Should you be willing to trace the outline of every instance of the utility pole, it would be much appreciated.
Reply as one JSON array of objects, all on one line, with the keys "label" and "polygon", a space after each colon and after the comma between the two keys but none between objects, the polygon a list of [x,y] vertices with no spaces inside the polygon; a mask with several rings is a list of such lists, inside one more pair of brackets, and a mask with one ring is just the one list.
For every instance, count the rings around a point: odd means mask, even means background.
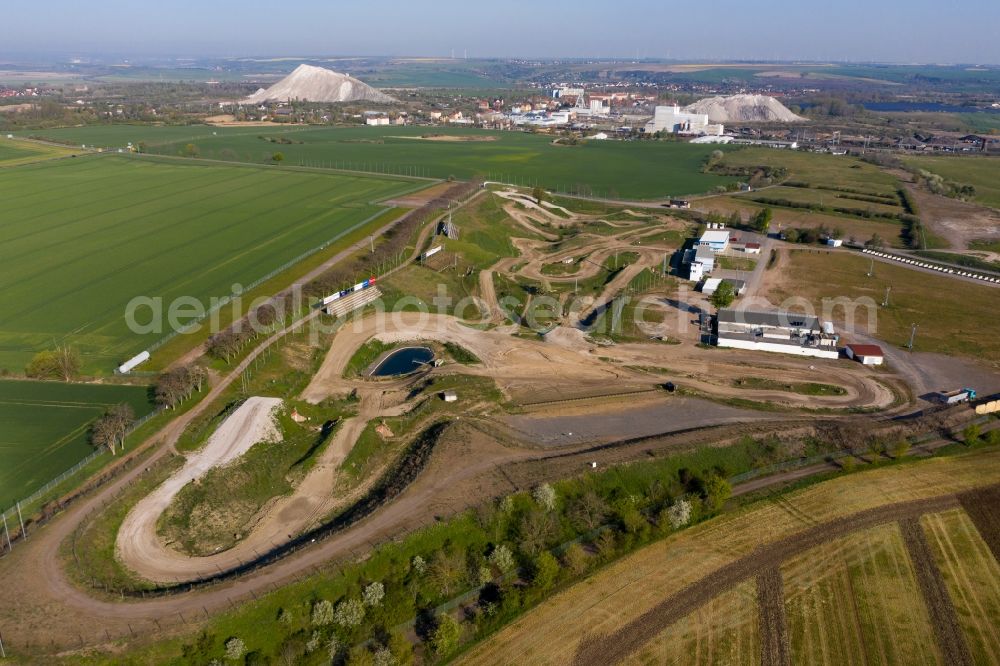
[{"label": "utility pole", "polygon": [[18,516],[20,524],[22,536],[22,540],[25,540],[27,536],[22,517],[20,509],[19,502],[16,503]]},{"label": "utility pole", "polygon": [[6,513],[2,513],[3,519],[4,529],[7,541],[8,546],[8,550],[12,550],[12,544],[10,539],[9,532],[6,519]]},{"label": "utility pole", "polygon": [[911,333],[910,338],[908,344],[908,350],[912,351],[915,335],[917,328],[917,323],[912,323],[911,326]]},{"label": "utility pole", "polygon": [[370,245],[371,253],[374,254],[374,237],[372,234],[370,237]]},{"label": "utility pole", "polygon": [[889,303],[889,296],[891,288],[891,286],[887,286],[884,298],[882,305],[882,307],[888,307]]},{"label": "utility pole", "polygon": [[867,272],[867,277],[872,277],[874,272],[874,261],[875,260],[871,259],[870,268],[868,274]]}]

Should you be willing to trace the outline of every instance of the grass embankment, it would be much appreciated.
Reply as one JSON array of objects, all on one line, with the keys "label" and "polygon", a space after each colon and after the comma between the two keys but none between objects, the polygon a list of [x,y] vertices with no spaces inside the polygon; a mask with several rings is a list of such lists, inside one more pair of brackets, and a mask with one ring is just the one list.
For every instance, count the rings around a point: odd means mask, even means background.
[{"label": "grass embankment", "polygon": [[938,261],[960,266],[970,269],[995,272],[1000,271],[1000,262],[994,261],[990,261],[974,256],[943,251],[927,250],[914,252],[919,256],[936,261]]},{"label": "grass embankment", "polygon": [[969,242],[968,249],[973,250],[1000,253],[1000,240],[986,239],[977,239]]},{"label": "grass embankment", "polygon": [[446,342],[442,345],[452,359],[461,364],[466,365],[473,365],[481,363],[481,359],[471,352],[457,343],[450,342]]},{"label": "grass embankment", "polygon": [[[876,262],[874,277],[867,277],[870,262],[862,255],[840,252],[793,250],[786,260],[782,283],[770,290],[768,296],[775,304],[792,297],[807,298],[817,313],[824,313],[824,299],[832,312],[822,318],[836,321],[844,316],[844,306],[833,307],[833,299],[870,299],[870,307],[858,307],[855,325],[866,328],[869,310],[875,314],[876,329],[868,332],[900,348],[908,343],[913,322],[919,326],[913,350],[973,357],[995,364],[1000,363],[1000,343],[995,336],[982,336],[983,313],[1000,309],[1000,291],[990,287],[957,282],[947,277],[917,272],[897,265]],[[887,287],[891,287],[889,308],[880,308]],[[822,280],[815,280],[816,275],[824,276]]]},{"label": "grass embankment", "polygon": [[746,389],[773,390],[783,391],[813,396],[821,396],[842,395],[846,394],[846,390],[841,387],[828,384],[808,382],[792,383],[755,377],[743,377],[733,381],[732,385],[737,388]]},{"label": "grass embankment", "polygon": [[357,377],[363,375],[368,368],[373,364],[378,357],[397,346],[397,343],[385,343],[373,338],[369,340],[359,347],[351,357],[346,366],[344,372],[344,377]]},{"label": "grass embankment", "polygon": [[[445,375],[424,380],[410,392],[418,401],[412,409],[400,416],[380,418],[368,423],[342,464],[342,468],[347,475],[343,486],[344,490],[352,488],[379,471],[389,466],[418,432],[442,417],[469,416],[486,411],[494,411],[504,400],[492,379],[465,375]],[[457,402],[445,403],[440,393],[447,390],[457,393]]]}]

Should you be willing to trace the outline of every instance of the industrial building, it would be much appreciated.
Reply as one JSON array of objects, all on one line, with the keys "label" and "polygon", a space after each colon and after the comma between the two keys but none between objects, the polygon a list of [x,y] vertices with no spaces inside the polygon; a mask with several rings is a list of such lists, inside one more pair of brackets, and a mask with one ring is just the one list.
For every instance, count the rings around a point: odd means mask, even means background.
[{"label": "industrial building", "polygon": [[714,251],[707,246],[698,245],[693,248],[686,250],[683,259],[683,263],[688,265],[690,280],[697,282],[703,279],[707,273],[711,273],[714,269],[715,255]]},{"label": "industrial building", "polygon": [[850,358],[858,361],[864,365],[881,365],[884,361],[884,356],[883,351],[878,345],[870,344],[848,344],[845,349],[846,355]]},{"label": "industrial building", "polygon": [[710,297],[723,283],[727,283],[732,286],[734,295],[741,296],[745,294],[747,289],[747,285],[746,281],[742,280],[726,278],[707,278],[701,288],[702,293]]},{"label": "industrial building", "polygon": [[680,134],[705,135],[721,136],[724,132],[723,124],[710,124],[708,114],[687,113],[682,111],[677,104],[670,106],[655,106],[653,119],[646,124],[645,133],[666,132]]},{"label": "industrial building", "polygon": [[723,252],[728,249],[730,240],[730,231],[726,229],[723,224],[714,225],[716,224],[709,223],[709,228],[702,234],[697,245],[710,248],[712,252]]},{"label": "industrial building", "polygon": [[839,338],[830,322],[821,323],[817,317],[783,311],[766,312],[731,309],[721,309],[716,318],[716,346],[774,352],[833,359],[839,358],[838,344]]},{"label": "industrial building", "polygon": [[693,247],[685,251],[681,262],[688,267],[689,279],[696,282],[701,280],[715,269],[715,253],[726,251],[729,246],[730,238],[730,232],[726,229],[724,224],[709,223],[708,229],[698,240]]}]

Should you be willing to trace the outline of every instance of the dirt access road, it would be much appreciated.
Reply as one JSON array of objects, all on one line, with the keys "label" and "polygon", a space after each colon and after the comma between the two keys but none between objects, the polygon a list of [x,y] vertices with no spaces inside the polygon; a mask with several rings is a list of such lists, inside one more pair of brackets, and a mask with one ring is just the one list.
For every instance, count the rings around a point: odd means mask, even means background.
[{"label": "dirt access road", "polygon": [[[613,364],[598,356],[586,344],[580,349],[517,338],[498,331],[477,331],[450,317],[409,312],[367,317],[342,328],[335,337],[325,361],[301,397],[312,402],[357,391],[361,398],[361,411],[341,426],[319,463],[290,495],[280,499],[236,547],[210,556],[190,557],[176,552],[157,539],[153,527],[162,508],[157,504],[146,515],[144,538],[137,538],[131,528],[119,540],[120,562],[141,577],[158,582],[199,579],[209,572],[232,569],[313,526],[314,522],[337,505],[339,499],[332,495],[338,468],[371,418],[398,414],[404,406],[397,403],[392,412],[373,405],[395,387],[392,382],[373,383],[362,379],[345,379],[342,374],[355,350],[373,337],[387,343],[426,340],[455,343],[465,347],[482,360],[482,367],[453,366],[443,371],[492,377],[507,397],[544,394],[560,386],[588,386],[593,393],[606,386],[648,388],[653,384],[647,373],[621,369],[631,361],[642,365],[662,363],[663,352],[640,345],[620,346],[623,357]],[[732,408],[701,400],[678,398],[641,410],[641,414],[609,412],[607,405],[587,417],[566,415],[559,417],[517,416],[507,422],[529,439],[547,447],[591,444],[628,436],[645,436],[688,428],[772,418],[769,414]],[[893,400],[892,392],[876,381],[869,382],[842,369],[858,369],[856,365],[827,371],[826,380],[843,383],[844,395],[825,398],[764,389],[746,391],[746,396],[806,404],[826,403],[843,406],[888,406]],[[691,374],[687,383],[708,392],[729,393],[729,386],[696,380]],[[774,376],[786,379],[804,371],[802,363],[776,366]],[[712,364],[713,381],[745,374],[742,367],[727,372],[724,364]],[[673,367],[689,367],[672,346],[662,349],[673,353],[668,360]]]},{"label": "dirt access road", "polygon": [[[461,466],[442,469],[435,475],[426,473],[395,502],[350,529],[243,578],[199,592],[131,603],[97,600],[68,581],[57,550],[88,513],[98,509],[143,472],[140,467],[130,471],[89,498],[82,500],[15,548],[13,555],[0,562],[0,569],[14,603],[1,616],[5,625],[16,627],[16,637],[52,635],[45,626],[78,626],[80,644],[104,641],[103,632],[125,633],[135,625],[141,630],[158,631],[161,624],[185,623],[193,612],[208,613],[226,607],[233,600],[261,593],[333,558],[369,548],[370,542],[409,528],[432,517],[433,508],[450,489],[510,463],[566,454],[500,447]],[[406,318],[420,313],[406,313],[398,324],[381,329],[344,327],[305,396],[318,399],[357,387],[342,378],[342,368],[358,346],[375,335],[384,340],[438,339],[458,342],[483,359],[483,365],[441,370],[494,376],[509,396],[520,395],[555,385],[607,390],[607,386],[632,385],[648,388],[661,380],[645,371],[623,368],[620,364],[652,365],[683,374],[686,383],[720,395],[732,394],[731,379],[752,372],[778,380],[816,378],[816,371],[801,359],[777,359],[765,354],[720,354],[688,345],[620,345],[613,348],[614,360],[601,359],[609,350],[594,348],[579,336],[565,336],[560,344],[521,339],[498,331],[478,331],[455,320],[418,322]],[[829,407],[886,406],[892,403],[892,392],[864,367],[831,362],[820,369],[824,381],[843,383],[846,394],[822,398]],[[271,336],[216,385],[196,408],[174,421],[155,437],[160,446],[151,461],[163,456],[191,420],[226,388],[260,353],[282,336],[284,331]],[[291,499],[321,502],[292,512],[306,524],[329,497],[324,497],[321,482],[306,479]],[[748,397],[794,404],[816,403],[816,399],[774,389],[744,393]],[[343,446],[330,448],[342,452],[352,445],[369,412],[349,428],[344,428]],[[272,512],[264,524],[284,525],[287,513]],[[52,637],[64,645],[73,645],[77,639],[64,633]],[[156,575],[170,577],[174,563],[167,561]],[[157,560],[145,560],[145,553],[136,556],[148,567],[161,566]],[[330,460],[323,473],[336,474],[336,460]],[[383,413],[384,405],[373,403],[371,414]],[[292,328],[306,324],[315,313]]]},{"label": "dirt access road", "polygon": [[[150,625],[172,617],[225,607],[232,600],[266,590],[332,558],[368,547],[368,543],[385,534],[411,527],[428,518],[428,509],[443,490],[517,460],[527,460],[554,454],[524,449],[500,449],[460,467],[442,470],[439,477],[426,477],[389,506],[347,531],[288,557],[271,566],[233,582],[190,594],[129,603],[96,600],[67,580],[58,555],[59,546],[85,516],[142,472],[141,467],[126,474],[90,499],[79,503],[35,534],[0,563],[11,597],[18,599],[16,617],[17,636],[38,635],[22,623],[40,615],[88,618],[86,622],[74,621],[89,637],[82,642],[93,642],[102,630],[146,622]],[[545,382],[560,380],[571,385],[589,381],[595,388],[624,380],[627,372],[601,359],[588,348],[579,351],[490,331],[476,331],[449,317],[438,323],[432,316],[423,326],[411,319],[420,313],[402,313],[399,327],[377,332],[373,322],[356,330],[347,325],[338,336],[316,378],[306,390],[305,396],[317,400],[336,392],[352,390],[353,384],[342,377],[343,369],[356,348],[376,334],[383,339],[431,338],[458,342],[483,359],[482,367],[469,366],[467,371],[496,377],[500,385],[515,389],[536,383],[542,374]],[[647,345],[637,345],[634,358],[663,361],[662,352],[677,346],[651,348]],[[161,437],[176,439],[193,414],[171,424]],[[844,365],[843,371],[859,375],[851,381],[865,381],[860,366]],[[792,368],[775,367],[775,376],[787,376]],[[174,566],[155,560],[144,560],[145,566]],[[650,379],[642,373],[637,373],[648,387]],[[629,346],[621,345],[615,352],[627,352]],[[800,364],[799,359],[788,359],[790,365]],[[705,356],[699,363],[706,365],[710,357]],[[63,644],[75,642],[63,637]],[[704,356],[712,352],[698,349]],[[159,456],[169,449],[162,447]]]}]

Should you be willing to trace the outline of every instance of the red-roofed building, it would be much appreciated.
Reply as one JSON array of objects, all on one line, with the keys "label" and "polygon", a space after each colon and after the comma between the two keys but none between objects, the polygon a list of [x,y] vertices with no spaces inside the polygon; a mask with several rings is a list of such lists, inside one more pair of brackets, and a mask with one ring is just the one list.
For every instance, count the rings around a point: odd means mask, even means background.
[{"label": "red-roofed building", "polygon": [[884,355],[882,350],[878,345],[868,344],[850,344],[846,346],[846,353],[848,357],[857,360],[865,365],[881,365],[884,361]]}]

